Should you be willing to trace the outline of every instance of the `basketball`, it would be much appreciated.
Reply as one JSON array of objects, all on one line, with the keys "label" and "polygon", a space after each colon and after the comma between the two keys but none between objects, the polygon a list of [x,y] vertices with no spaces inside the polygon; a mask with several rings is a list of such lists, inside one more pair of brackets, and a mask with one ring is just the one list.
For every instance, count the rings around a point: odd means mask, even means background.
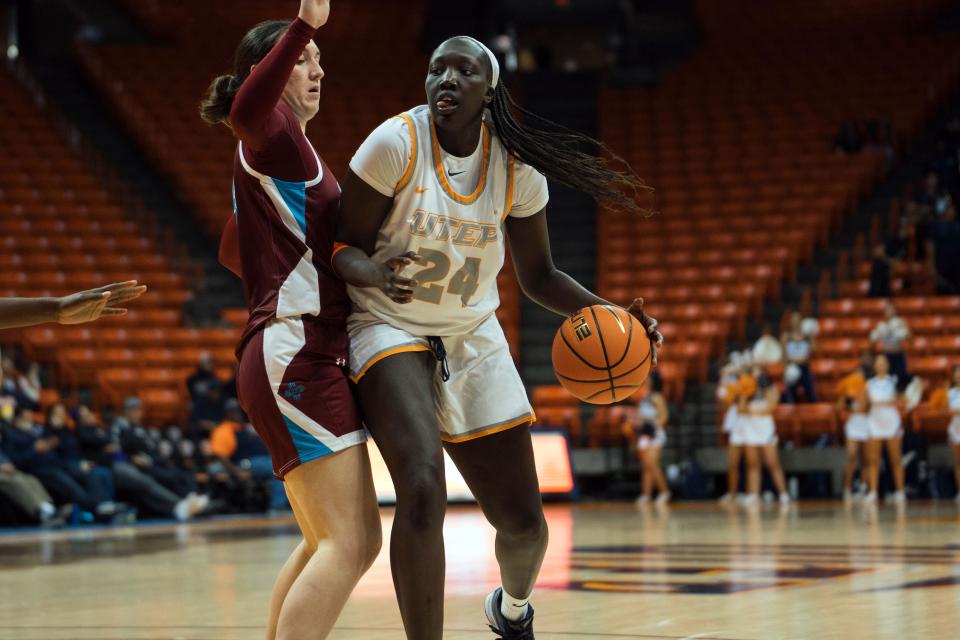
[{"label": "basketball", "polygon": [[554,339],[552,349],[552,362],[557,379],[566,390],[583,401],[595,404],[609,404],[623,400],[637,391],[647,378],[652,363],[650,342],[642,325],[623,308],[607,305],[595,305],[581,310],[563,322]]}]

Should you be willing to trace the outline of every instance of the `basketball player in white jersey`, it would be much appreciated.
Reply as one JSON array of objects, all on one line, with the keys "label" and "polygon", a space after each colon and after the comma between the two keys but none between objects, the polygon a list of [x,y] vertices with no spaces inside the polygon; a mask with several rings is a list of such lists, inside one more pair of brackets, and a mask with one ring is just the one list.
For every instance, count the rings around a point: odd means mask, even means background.
[{"label": "basketball player in white jersey", "polygon": [[[516,107],[499,78],[499,66],[491,51],[471,37],[457,37],[444,42],[431,56],[426,82],[427,103],[386,121],[368,137],[354,157],[344,182],[335,269],[346,280],[354,308],[347,324],[351,339],[350,372],[357,384],[362,414],[392,474],[398,497],[391,544],[393,576],[407,639],[439,640],[443,632],[444,551],[442,528],[446,504],[442,448],[449,452],[497,533],[496,550],[503,585],[487,597],[485,611],[490,628],[503,639],[533,639],[533,611],[528,602],[546,548],[547,536],[529,431],[534,415],[494,313],[499,304],[495,277],[503,265],[508,237],[519,281],[527,297],[563,316],[593,304],[608,304],[552,265],[546,221],[547,177],[635,211],[641,210],[633,197],[647,189],[634,174],[611,171],[602,159],[576,151],[578,143],[600,144],[565,128],[539,129],[529,124],[545,122],[530,113],[521,125],[510,111]],[[637,299],[631,307],[658,347],[662,338]]]}]

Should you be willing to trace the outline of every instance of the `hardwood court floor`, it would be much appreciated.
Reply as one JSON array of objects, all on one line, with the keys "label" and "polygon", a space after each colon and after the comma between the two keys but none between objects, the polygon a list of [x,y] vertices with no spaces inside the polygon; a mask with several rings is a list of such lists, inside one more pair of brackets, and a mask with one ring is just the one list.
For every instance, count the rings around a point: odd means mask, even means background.
[{"label": "hardwood court floor", "polygon": [[[831,503],[803,504],[784,512],[774,505],[752,513],[708,504],[679,504],[665,511],[622,504],[548,506],[551,542],[534,600],[539,640],[610,638],[762,640],[775,639],[955,638],[960,625],[960,516],[953,503],[917,503],[900,512],[885,506],[873,511]],[[273,576],[297,540],[291,518],[223,520],[192,525],[0,535],[0,640],[259,640]],[[447,568],[446,639],[491,639],[482,618],[482,597],[498,583],[491,532],[475,507],[452,507],[447,520]],[[338,640],[403,640],[385,551],[356,591],[332,637]],[[383,526],[389,531],[391,509],[383,509]]]}]

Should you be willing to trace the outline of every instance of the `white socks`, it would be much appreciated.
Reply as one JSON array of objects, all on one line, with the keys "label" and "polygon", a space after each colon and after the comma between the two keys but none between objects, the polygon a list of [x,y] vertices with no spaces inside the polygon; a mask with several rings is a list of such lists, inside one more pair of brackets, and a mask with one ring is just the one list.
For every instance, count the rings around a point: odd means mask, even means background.
[{"label": "white socks", "polygon": [[504,589],[502,591],[501,613],[506,619],[514,622],[520,620],[526,613],[528,606],[529,597],[522,599],[518,599],[511,596]]}]

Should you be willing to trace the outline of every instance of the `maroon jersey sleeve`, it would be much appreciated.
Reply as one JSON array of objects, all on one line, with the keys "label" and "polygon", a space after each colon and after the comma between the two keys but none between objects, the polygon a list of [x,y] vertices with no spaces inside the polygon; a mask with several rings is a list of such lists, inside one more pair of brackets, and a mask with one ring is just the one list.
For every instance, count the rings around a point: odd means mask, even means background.
[{"label": "maroon jersey sleeve", "polygon": [[223,230],[219,250],[219,262],[226,268],[242,279],[242,270],[239,243],[239,233],[236,215],[231,215],[228,220]]},{"label": "maroon jersey sleeve", "polygon": [[234,100],[230,114],[230,123],[236,135],[253,151],[264,151],[275,136],[285,131],[288,120],[277,107],[286,83],[305,48],[317,31],[298,17],[274,47],[253,70],[243,83]]}]

